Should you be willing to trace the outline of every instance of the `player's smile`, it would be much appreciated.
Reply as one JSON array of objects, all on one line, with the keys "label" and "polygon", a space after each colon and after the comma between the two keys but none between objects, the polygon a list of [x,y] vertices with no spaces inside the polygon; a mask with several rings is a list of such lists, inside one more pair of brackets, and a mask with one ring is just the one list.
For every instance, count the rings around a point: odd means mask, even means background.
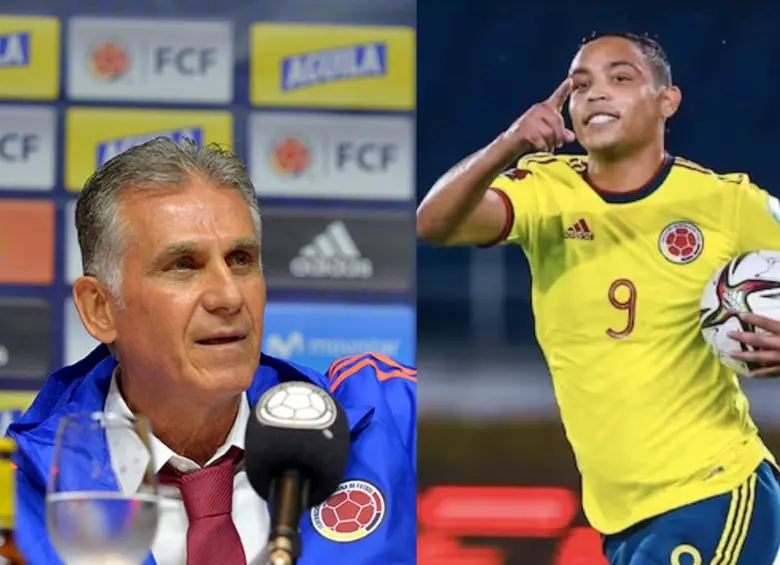
[{"label": "player's smile", "polygon": [[619,120],[619,114],[612,112],[599,111],[588,113],[583,121],[585,126],[600,126],[614,123]]}]

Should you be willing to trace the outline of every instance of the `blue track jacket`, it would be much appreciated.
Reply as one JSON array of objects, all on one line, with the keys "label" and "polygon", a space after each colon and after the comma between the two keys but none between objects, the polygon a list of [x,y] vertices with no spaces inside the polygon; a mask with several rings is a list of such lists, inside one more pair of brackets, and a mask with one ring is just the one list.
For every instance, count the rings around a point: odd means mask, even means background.
[{"label": "blue track jacket", "polygon": [[[267,389],[284,381],[308,381],[329,390],[344,407],[351,431],[352,447],[344,481],[329,502],[306,513],[301,522],[303,553],[298,565],[413,565],[416,561],[416,370],[382,355],[369,353],[340,359],[333,363],[325,376],[311,370],[264,354],[247,396],[252,407]],[[29,565],[61,565],[46,531],[45,493],[58,423],[65,414],[102,411],[116,363],[105,345],[101,345],[77,364],[59,370],[51,375],[27,412],[9,428],[8,435],[16,440],[19,449],[17,541]],[[85,446],[91,457],[108,458],[107,443]],[[118,491],[115,477],[110,477],[101,487]],[[353,522],[355,503],[360,509],[360,524]],[[89,481],[90,473],[85,461],[84,480]],[[144,565],[156,565],[151,553]],[[354,504],[343,504],[350,499]]]}]

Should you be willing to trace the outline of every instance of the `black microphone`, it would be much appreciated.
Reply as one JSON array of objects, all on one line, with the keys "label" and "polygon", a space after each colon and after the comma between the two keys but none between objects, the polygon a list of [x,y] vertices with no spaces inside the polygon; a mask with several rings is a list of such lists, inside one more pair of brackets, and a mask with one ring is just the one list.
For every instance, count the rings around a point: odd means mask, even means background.
[{"label": "black microphone", "polygon": [[270,565],[295,565],[302,551],[299,529],[300,518],[307,509],[322,503],[336,490],[343,479],[350,451],[350,434],[347,419],[343,409],[326,390],[308,382],[291,381],[276,385],[263,394],[254,408],[246,429],[245,455],[246,473],[252,488],[271,505],[271,528],[267,550]]}]

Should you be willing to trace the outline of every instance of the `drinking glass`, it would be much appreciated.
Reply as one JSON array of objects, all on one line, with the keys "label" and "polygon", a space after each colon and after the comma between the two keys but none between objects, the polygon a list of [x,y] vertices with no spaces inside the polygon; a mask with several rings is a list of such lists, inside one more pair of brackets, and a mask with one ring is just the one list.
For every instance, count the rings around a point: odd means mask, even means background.
[{"label": "drinking glass", "polygon": [[[113,413],[96,412],[88,414],[69,415],[62,419],[57,434],[46,499],[47,523],[49,535],[62,561],[67,565],[142,565],[148,556],[157,531],[159,512],[159,501],[150,440],[151,435],[149,421],[142,417],[127,418]],[[122,485],[133,492],[122,492]],[[121,475],[121,483],[115,478]]]}]

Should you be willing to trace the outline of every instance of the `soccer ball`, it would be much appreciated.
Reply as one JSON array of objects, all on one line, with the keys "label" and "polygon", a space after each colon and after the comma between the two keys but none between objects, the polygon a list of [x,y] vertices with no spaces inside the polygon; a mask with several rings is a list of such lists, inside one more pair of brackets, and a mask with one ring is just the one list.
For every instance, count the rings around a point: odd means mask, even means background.
[{"label": "soccer ball", "polygon": [[741,255],[733,259],[717,271],[707,284],[701,299],[700,308],[701,329],[703,337],[717,355],[721,363],[743,376],[755,368],[750,364],[734,359],[729,355],[738,351],[745,351],[753,349],[730,338],[727,334],[732,331],[742,331],[763,332],[761,329],[741,321],[736,314],[743,312],[750,312],[780,321],[780,253],[762,250]]},{"label": "soccer ball", "polygon": [[336,407],[332,399],[324,389],[308,383],[291,381],[275,386],[267,391],[257,404],[261,421],[270,425],[310,429],[323,429],[329,427],[336,418]]}]

